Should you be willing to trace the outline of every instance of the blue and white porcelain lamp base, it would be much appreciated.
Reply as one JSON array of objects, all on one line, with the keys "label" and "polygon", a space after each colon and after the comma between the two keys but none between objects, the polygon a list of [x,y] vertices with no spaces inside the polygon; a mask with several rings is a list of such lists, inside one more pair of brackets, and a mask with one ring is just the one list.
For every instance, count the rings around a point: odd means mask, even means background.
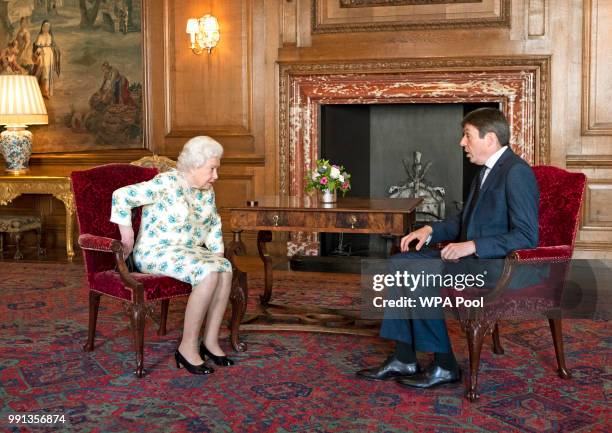
[{"label": "blue and white porcelain lamp base", "polygon": [[29,159],[32,152],[32,133],[24,127],[8,127],[0,135],[0,148],[6,164],[5,171],[14,174],[22,174],[27,172]]}]

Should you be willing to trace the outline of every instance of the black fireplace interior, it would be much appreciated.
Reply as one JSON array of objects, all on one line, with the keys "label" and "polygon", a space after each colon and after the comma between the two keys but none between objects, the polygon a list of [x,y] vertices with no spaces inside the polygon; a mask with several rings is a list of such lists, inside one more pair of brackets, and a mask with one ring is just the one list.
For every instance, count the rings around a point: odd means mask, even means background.
[{"label": "black fireplace interior", "polygon": [[[352,175],[350,197],[389,197],[389,188],[394,185],[401,185],[408,182],[408,174],[402,160],[407,159],[409,169],[412,165],[414,151],[422,152],[422,164],[432,161],[432,165],[426,176],[431,185],[445,187],[446,217],[459,212],[468,192],[477,167],[469,162],[458,143],[462,133],[460,123],[465,114],[477,108],[486,106],[499,107],[498,103],[439,104],[380,104],[322,105],[320,120],[320,157],[345,166],[346,170]],[[385,239],[378,235],[321,233],[320,256],[383,256],[387,255]]]}]

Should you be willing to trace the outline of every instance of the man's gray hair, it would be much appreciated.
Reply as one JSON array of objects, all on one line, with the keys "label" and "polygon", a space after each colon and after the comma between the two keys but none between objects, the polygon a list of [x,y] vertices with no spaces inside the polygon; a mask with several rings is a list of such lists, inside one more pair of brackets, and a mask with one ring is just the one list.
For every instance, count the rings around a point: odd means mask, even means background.
[{"label": "man's gray hair", "polygon": [[211,158],[221,158],[223,154],[223,149],[222,145],[210,137],[206,136],[196,136],[187,141],[178,157],[177,165],[177,169],[182,172],[188,172],[202,166]]}]

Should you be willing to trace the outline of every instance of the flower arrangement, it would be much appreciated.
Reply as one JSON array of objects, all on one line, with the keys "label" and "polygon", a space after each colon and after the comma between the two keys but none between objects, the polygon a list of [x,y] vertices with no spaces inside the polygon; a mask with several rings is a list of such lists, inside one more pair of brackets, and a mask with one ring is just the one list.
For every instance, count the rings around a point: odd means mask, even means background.
[{"label": "flower arrangement", "polygon": [[327,191],[333,192],[337,190],[341,191],[343,195],[350,189],[350,181],[351,175],[346,172],[344,167],[332,164],[327,160],[321,159],[316,161],[316,168],[309,173],[305,179],[306,183],[304,191],[309,192],[314,189],[322,191],[329,190]]}]

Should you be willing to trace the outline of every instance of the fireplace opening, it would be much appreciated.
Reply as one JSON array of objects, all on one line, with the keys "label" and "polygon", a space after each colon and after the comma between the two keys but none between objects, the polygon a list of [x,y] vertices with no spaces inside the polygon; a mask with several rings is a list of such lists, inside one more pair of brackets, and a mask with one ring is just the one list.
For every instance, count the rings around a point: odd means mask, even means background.
[{"label": "fireplace opening", "polygon": [[[469,162],[459,144],[462,132],[460,123],[465,114],[480,107],[500,108],[497,102],[477,103],[371,104],[330,104],[321,106],[319,130],[319,157],[344,166],[351,175],[351,190],[346,196],[378,198],[394,196],[410,196],[412,190],[407,187],[414,176],[422,178],[436,200],[416,214],[417,226],[459,213],[469,192],[470,184],[477,171],[477,166]],[[321,233],[319,257],[293,257],[292,269],[340,272],[359,272],[359,260],[364,257],[387,257],[387,241],[380,235]]]}]

